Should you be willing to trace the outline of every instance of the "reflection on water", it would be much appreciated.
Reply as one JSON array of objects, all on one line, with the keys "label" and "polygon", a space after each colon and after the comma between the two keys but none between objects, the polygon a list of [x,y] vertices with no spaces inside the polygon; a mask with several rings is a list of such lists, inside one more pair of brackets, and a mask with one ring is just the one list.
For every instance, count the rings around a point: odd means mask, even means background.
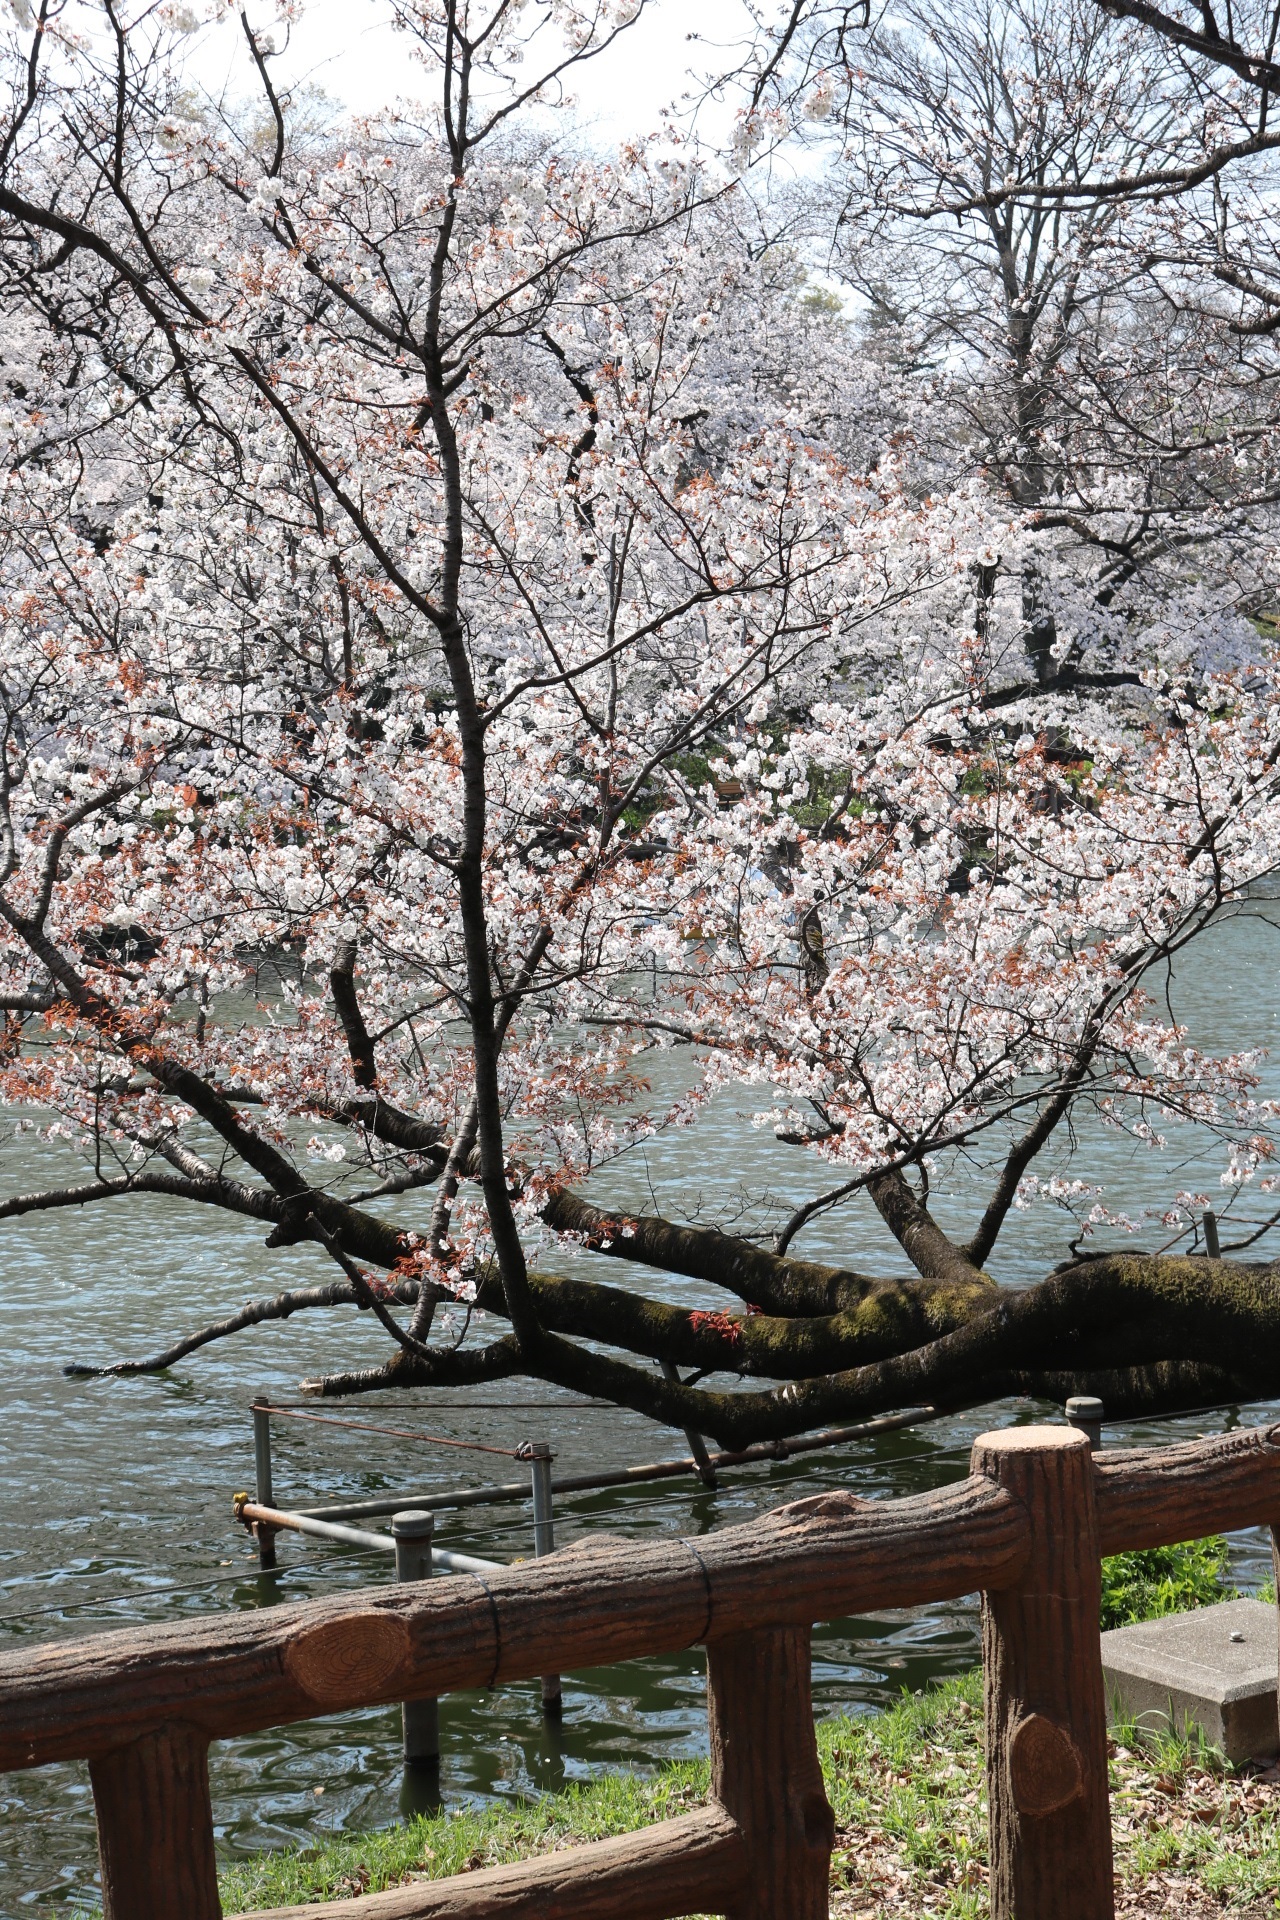
[{"label": "reflection on water", "polygon": [[[266,1250],[248,1225],[143,1197],[82,1213],[6,1221],[0,1315],[7,1389],[0,1458],[0,1647],[325,1593],[391,1577],[383,1558],[315,1542],[281,1540],[279,1576],[264,1576],[231,1514],[231,1494],[253,1480],[249,1401],[260,1389],[287,1398],[302,1375],[380,1357],[382,1336],[351,1311],[310,1315],[212,1348],[163,1378],[95,1383],[63,1378],[63,1361],[140,1352],[260,1294],[315,1278],[314,1249]],[[444,1800],[547,1789],[605,1767],[649,1765],[705,1746],[702,1659],[696,1654],[566,1675],[563,1725],[543,1724],[536,1684],[448,1697],[441,1704]],[[302,1842],[329,1830],[397,1821],[427,1786],[401,1776],[397,1710],[381,1709],[271,1731],[214,1749],[211,1774],[219,1842],[226,1854]],[[881,1496],[919,1491],[962,1476],[977,1431],[1047,1411],[1018,1402],[799,1462],[766,1464],[729,1476],[715,1493],[680,1482],[559,1503],[559,1541],[604,1527],[636,1538],[708,1531],[827,1486]],[[705,1214],[771,1193],[790,1206],[822,1185],[819,1168],[746,1125],[732,1103],[721,1099],[707,1122],[608,1172],[597,1191],[617,1203]],[[92,1807],[84,1768],[60,1767],[0,1778],[0,1917],[95,1900]],[[624,1412],[582,1409],[542,1387],[513,1385],[481,1396],[502,1405],[443,1410],[418,1394],[361,1413],[494,1446],[549,1437],[564,1473],[684,1452],[680,1438]],[[976,1602],[825,1625],[815,1636],[814,1688],[817,1711],[866,1710],[977,1658]],[[509,1463],[364,1434],[279,1422],[275,1440],[277,1497],[296,1504],[513,1477]],[[1237,923],[1176,979],[1174,1007],[1208,1046],[1267,1045],[1276,1016],[1274,931]],[[1217,1175],[1218,1162],[1188,1149],[1157,1157],[1102,1133],[1085,1136],[1081,1171],[1115,1180],[1115,1202],[1132,1210]],[[532,1553],[531,1514],[519,1505],[440,1516],[438,1542],[505,1559]],[[873,1216],[854,1210],[818,1221],[802,1250],[888,1271],[902,1262]],[[1009,1284],[1026,1284],[1063,1257],[1068,1230],[1061,1216],[1020,1215],[992,1267]],[[21,1191],[76,1171],[18,1139],[0,1156],[0,1191]],[[1147,1443],[1220,1430],[1231,1414],[1109,1430],[1108,1443]],[[981,1183],[964,1175],[937,1207],[944,1224],[960,1230],[982,1204]],[[1237,1541],[1237,1579],[1255,1585],[1270,1569],[1257,1536]],[[657,1284],[670,1297],[718,1305],[712,1291],[670,1277]],[[414,1226],[430,1198],[393,1202],[397,1219]],[[678,1075],[682,1061],[664,1056],[658,1071]],[[1250,1423],[1278,1410],[1248,1409]]]}]

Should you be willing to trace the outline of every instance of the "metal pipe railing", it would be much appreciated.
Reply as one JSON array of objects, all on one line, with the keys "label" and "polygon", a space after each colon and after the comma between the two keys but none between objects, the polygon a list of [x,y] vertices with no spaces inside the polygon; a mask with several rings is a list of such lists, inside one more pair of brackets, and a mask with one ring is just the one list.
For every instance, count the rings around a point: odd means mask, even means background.
[{"label": "metal pipe railing", "polygon": [[[263,1527],[292,1532],[394,1555],[397,1545],[392,1534],[361,1529],[295,1512],[264,1506],[238,1494],[235,1504],[236,1517],[256,1530]],[[505,1569],[505,1563],[431,1547],[432,1567],[451,1573],[480,1573]]]},{"label": "metal pipe railing", "polygon": [[[722,1450],[705,1454],[705,1465],[713,1472],[790,1458],[930,1423],[948,1416],[929,1406],[877,1418],[854,1425],[788,1440],[756,1444],[740,1450]],[[520,1481],[447,1491],[404,1492],[363,1501],[342,1502],[292,1510],[307,1517],[337,1521],[390,1514],[407,1505],[432,1511],[523,1501],[529,1498],[528,1482]],[[594,1492],[686,1476],[703,1477],[704,1463],[691,1455],[666,1462],[552,1477],[552,1491],[557,1495]]]}]

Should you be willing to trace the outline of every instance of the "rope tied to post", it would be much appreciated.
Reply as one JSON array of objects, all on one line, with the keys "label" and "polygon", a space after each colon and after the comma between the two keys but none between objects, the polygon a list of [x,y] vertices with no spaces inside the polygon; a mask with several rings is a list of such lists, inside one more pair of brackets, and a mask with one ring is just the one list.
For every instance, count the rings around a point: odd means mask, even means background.
[{"label": "rope tied to post", "polygon": [[530,1443],[525,1442],[516,1448],[507,1448],[485,1443],[464,1441],[453,1438],[338,1418],[273,1404],[259,1403],[259,1410],[275,1416],[308,1421],[329,1426],[457,1449],[498,1455],[518,1460],[526,1460],[531,1457],[526,1450]]}]

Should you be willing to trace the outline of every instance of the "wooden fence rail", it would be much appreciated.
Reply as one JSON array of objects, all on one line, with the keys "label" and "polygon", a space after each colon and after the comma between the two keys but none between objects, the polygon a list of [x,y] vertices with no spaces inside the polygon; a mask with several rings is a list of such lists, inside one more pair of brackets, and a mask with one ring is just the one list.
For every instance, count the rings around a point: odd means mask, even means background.
[{"label": "wooden fence rail", "polygon": [[1280,1517],[1280,1430],[1252,1430],[1170,1448],[1091,1454],[1087,1436],[1069,1427],[1031,1426],[985,1435],[975,1443],[970,1478],[940,1492],[890,1502],[828,1492],[699,1539],[640,1544],[599,1536],[491,1575],[465,1574],[264,1610],[120,1631],[0,1656],[0,1772],[75,1758],[88,1759],[97,1811],[105,1920],[220,1920],[207,1767],[209,1742],[300,1719],[706,1646],[713,1794],[707,1811],[519,1865],[325,1905],[276,1910],[281,1920],[668,1920],[703,1912],[741,1920],[825,1920],[833,1826],[818,1764],[810,1694],[810,1632],[815,1621],[982,1592],[993,1920],[1114,1920],[1099,1620],[1100,1557]]}]

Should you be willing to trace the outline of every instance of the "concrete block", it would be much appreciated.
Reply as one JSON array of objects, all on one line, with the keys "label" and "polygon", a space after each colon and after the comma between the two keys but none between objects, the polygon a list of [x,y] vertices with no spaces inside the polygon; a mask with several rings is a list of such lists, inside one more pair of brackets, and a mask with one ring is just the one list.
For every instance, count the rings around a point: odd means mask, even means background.
[{"label": "concrete block", "polygon": [[1277,1608],[1255,1600],[1240,1599],[1114,1630],[1102,1634],[1102,1658],[1112,1720],[1131,1719],[1150,1729],[1172,1729],[1181,1734],[1198,1726],[1208,1741],[1221,1748],[1232,1762],[1274,1756],[1280,1749],[1277,1713]]}]

